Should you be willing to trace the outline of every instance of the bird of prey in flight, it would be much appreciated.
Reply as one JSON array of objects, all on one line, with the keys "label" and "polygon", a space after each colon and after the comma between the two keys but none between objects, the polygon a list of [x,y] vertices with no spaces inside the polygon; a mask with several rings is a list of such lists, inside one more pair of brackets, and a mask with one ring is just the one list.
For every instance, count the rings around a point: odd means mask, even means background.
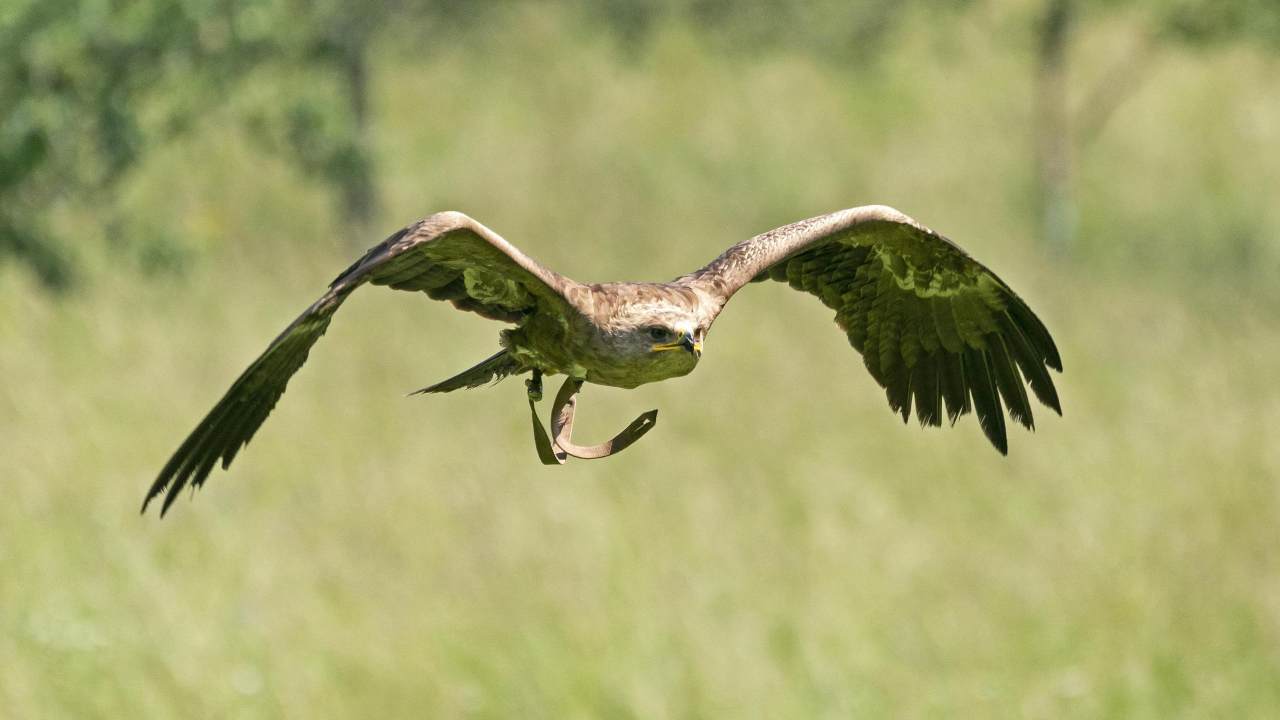
[{"label": "bird of prey in flight", "polygon": [[[1059,353],[1045,326],[1005,282],[949,240],[889,206],[863,206],[795,222],[735,244],[705,267],[665,283],[580,283],[549,270],[473,219],[457,211],[433,214],[397,232],[359,258],[248,367],[175,452],[151,486],[142,507],[163,493],[162,516],[186,485],[201,486],[218,461],[225,470],[269,414],[344,300],[364,283],[413,291],[512,326],[500,332],[500,350],[470,369],[418,392],[433,393],[472,388],[512,375],[529,374],[526,384],[536,449],[544,464],[563,463],[567,457],[596,458],[619,452],[653,427],[656,410],[643,414],[611,440],[588,448],[570,440],[577,395],[584,382],[626,388],[686,375],[696,367],[712,323],[731,297],[750,282],[776,280],[813,295],[835,312],[835,321],[905,422],[913,410],[921,425],[941,425],[944,413],[953,425],[958,417],[974,411],[987,438],[1002,453],[1008,453],[1003,406],[1015,422],[1034,427],[1028,387],[1041,403],[1062,414],[1049,368],[1062,371]],[[539,420],[535,402],[541,400],[543,375],[567,376],[552,406],[551,435]]]}]

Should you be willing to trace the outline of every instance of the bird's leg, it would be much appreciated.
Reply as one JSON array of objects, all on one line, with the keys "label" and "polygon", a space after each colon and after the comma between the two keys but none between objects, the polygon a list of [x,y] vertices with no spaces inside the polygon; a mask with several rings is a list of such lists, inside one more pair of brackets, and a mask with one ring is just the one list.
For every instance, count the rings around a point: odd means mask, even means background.
[{"label": "bird's leg", "polygon": [[[609,440],[594,446],[580,446],[573,443],[571,437],[574,417],[576,410],[576,396],[580,391],[584,380],[568,377],[558,393],[552,408],[552,431],[554,446],[566,454],[582,459],[591,459],[602,458],[620,452],[648,432],[656,423],[657,410],[651,410],[637,417],[629,426]],[[555,453],[559,458],[561,453]]]},{"label": "bird's leg", "polygon": [[531,378],[525,381],[529,399],[534,402],[542,401],[543,396],[542,371],[536,368],[531,371]]}]

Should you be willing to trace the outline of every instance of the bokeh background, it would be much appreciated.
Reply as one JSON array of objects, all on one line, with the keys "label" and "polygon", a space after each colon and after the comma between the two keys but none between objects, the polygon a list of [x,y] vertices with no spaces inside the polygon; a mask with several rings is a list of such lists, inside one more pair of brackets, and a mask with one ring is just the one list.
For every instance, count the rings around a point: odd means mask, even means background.
[{"label": "bokeh background", "polygon": [[[0,716],[18,718],[222,717],[659,718],[784,717],[1274,717],[1280,702],[1280,417],[1280,8],[1268,0],[941,0],[767,3],[684,0],[485,3],[415,0],[354,3],[290,0],[3,0],[0,20]],[[1009,458],[993,452],[970,417],[942,431],[902,425],[820,303],[781,285],[751,286],[721,316],[696,374],[629,392],[590,387],[578,434],[594,442],[654,406],[660,426],[639,446],[609,461],[538,466],[520,382],[444,396],[403,397],[490,354],[500,326],[409,294],[364,290],[352,298],[249,450],[162,521],[136,513],[144,491],[171,451],[249,361],[356,253],[412,219],[442,208],[468,212],[550,266],[580,280],[667,279],[701,265],[733,242],[794,219],[870,202],[892,204],[956,239],[1016,287],[1055,333],[1067,369],[1058,382],[1066,417],[1040,411],[1036,434],[1012,430]]]}]

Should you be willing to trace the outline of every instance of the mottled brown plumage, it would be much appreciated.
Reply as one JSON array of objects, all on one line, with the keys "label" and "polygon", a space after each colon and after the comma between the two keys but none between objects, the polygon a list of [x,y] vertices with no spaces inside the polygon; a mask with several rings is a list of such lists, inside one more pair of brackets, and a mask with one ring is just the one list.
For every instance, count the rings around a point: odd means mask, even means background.
[{"label": "mottled brown plumage", "polygon": [[[436,213],[400,231],[373,248],[334,280],[325,294],[298,317],[237,380],[177,450],[155,480],[142,506],[164,493],[163,515],[185,485],[200,486],[219,460],[225,469],[263,422],[347,295],[364,283],[421,292],[465,310],[515,325],[499,334],[502,350],[469,370],[419,392],[432,393],[478,386],[514,374],[530,373],[529,392],[539,453],[544,462],[563,462],[565,456],[600,457],[622,449],[653,426],[653,411],[608,443],[585,449],[569,441],[575,396],[582,382],[628,388],[687,374],[696,366],[706,333],[725,303],[749,281],[777,280],[816,296],[830,308],[894,410],[908,420],[913,407],[921,424],[940,426],[944,409],[951,422],[973,410],[995,448],[1008,452],[1002,403],[1016,423],[1034,427],[1026,384],[1043,404],[1062,412],[1048,368],[1062,370],[1059,354],[1046,328],[1009,286],[951,242],[890,207],[866,206],[799,221],[736,244],[704,268],[668,283],[581,284],[541,266],[484,226],[459,212]],[[569,378],[553,409],[553,439],[543,431],[532,401],[541,398],[541,375],[563,374]]]}]

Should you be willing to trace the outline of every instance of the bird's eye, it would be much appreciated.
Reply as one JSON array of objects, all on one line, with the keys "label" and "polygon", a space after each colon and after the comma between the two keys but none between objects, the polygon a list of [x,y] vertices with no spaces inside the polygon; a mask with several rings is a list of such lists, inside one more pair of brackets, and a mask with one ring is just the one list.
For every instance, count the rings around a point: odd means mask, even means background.
[{"label": "bird's eye", "polygon": [[655,326],[648,328],[648,335],[654,340],[663,340],[668,339],[670,335],[670,331],[666,328],[659,326]]}]

